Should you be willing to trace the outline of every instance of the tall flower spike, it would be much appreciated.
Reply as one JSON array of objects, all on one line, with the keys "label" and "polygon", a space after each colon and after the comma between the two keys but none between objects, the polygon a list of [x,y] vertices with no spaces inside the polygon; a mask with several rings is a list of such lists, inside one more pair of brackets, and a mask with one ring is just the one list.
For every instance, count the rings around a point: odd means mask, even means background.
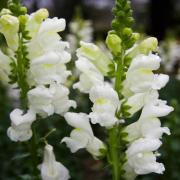
[{"label": "tall flower spike", "polygon": [[66,180],[70,179],[69,171],[68,171],[66,167],[61,164],[61,163],[56,161],[55,156],[53,151],[53,147],[50,145],[48,144],[45,146],[44,155],[43,163],[39,165],[39,170],[40,168],[42,180]]}]

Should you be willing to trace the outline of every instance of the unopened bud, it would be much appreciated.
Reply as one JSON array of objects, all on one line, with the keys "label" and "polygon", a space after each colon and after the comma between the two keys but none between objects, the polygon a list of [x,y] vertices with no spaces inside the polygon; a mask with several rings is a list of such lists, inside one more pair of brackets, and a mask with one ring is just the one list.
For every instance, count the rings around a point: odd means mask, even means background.
[{"label": "unopened bud", "polygon": [[113,34],[109,33],[106,39],[106,43],[108,47],[111,51],[112,53],[117,54],[121,52],[121,47],[122,49],[121,44],[122,40],[115,34]]}]

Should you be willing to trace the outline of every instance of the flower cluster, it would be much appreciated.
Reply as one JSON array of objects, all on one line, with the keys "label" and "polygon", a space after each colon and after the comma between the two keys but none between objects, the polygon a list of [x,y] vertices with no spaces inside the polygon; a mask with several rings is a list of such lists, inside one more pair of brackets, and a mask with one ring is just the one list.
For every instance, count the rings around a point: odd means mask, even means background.
[{"label": "flower cluster", "polygon": [[[31,125],[37,119],[36,116],[43,118],[45,118],[55,113],[63,116],[68,111],[70,107],[76,107],[76,102],[72,100],[69,100],[69,90],[65,85],[67,79],[71,72],[67,70],[66,65],[71,59],[71,55],[68,53],[67,49],[69,46],[68,42],[62,41],[60,36],[58,33],[65,29],[65,20],[56,18],[52,19],[48,18],[48,11],[45,9],[41,9],[30,15],[27,14],[18,16],[13,15],[13,13],[7,10],[3,10],[2,16],[0,18],[0,31],[3,35],[5,37],[7,46],[5,51],[0,49],[0,76],[2,81],[7,84],[9,83],[13,84],[13,87],[19,88],[21,93],[21,98],[26,101],[26,106],[21,109],[15,109],[10,113],[11,127],[8,128],[7,133],[9,137],[12,141],[27,141],[32,137],[33,133],[31,129]],[[68,171],[63,165],[55,161],[52,145],[45,145],[44,160],[41,166],[40,165],[41,175],[43,180],[56,179],[66,180],[70,178]]]},{"label": "flower cluster", "polygon": [[125,167],[127,179],[134,179],[135,176],[139,174],[147,174],[153,172],[161,174],[165,171],[163,164],[156,162],[156,158],[159,154],[154,153],[160,146],[162,144],[160,140],[163,133],[170,134],[169,128],[165,127],[161,127],[160,121],[157,117],[162,117],[168,115],[173,109],[172,107],[168,106],[166,101],[159,100],[159,96],[158,91],[165,86],[169,79],[168,75],[160,74],[154,74],[153,71],[157,70],[160,66],[160,62],[161,60],[159,56],[155,55],[150,52],[148,55],[141,54],[134,57],[126,74],[126,79],[123,83],[123,94],[126,100],[126,104],[130,106],[129,112],[131,116],[141,109],[142,109],[141,115],[138,121],[127,126],[125,130],[128,134],[128,142],[129,140],[128,148],[126,152],[127,157],[127,161]]}]

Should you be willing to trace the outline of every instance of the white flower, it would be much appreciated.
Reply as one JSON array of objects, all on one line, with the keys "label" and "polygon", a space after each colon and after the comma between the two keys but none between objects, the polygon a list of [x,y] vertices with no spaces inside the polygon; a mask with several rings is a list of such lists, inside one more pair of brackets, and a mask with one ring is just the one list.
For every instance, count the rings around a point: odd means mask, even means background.
[{"label": "white flower", "polygon": [[19,109],[16,109],[12,111],[10,115],[11,123],[11,127],[8,128],[7,133],[9,137],[12,141],[24,141],[29,140],[32,136],[31,124],[35,121],[36,117],[35,113],[31,110],[27,110],[29,111],[25,114],[23,114],[23,111]]},{"label": "white flower", "polygon": [[131,64],[126,74],[126,78],[124,82],[123,83],[123,89],[122,94],[124,95],[125,99],[127,102],[124,104],[131,106],[130,110],[129,108],[129,113],[132,115],[136,112],[140,110],[148,101],[155,99],[157,99],[159,95],[158,94],[157,90],[159,90],[165,86],[169,80],[169,79],[168,75],[160,74],[154,74],[153,71],[158,69],[160,66],[160,62],[161,60],[159,56],[151,54],[147,55],[149,56],[143,55],[139,55],[133,59]]},{"label": "white flower", "polygon": [[172,111],[173,111],[173,108],[167,105],[166,106],[166,101],[159,100],[155,100],[151,102],[150,102],[145,105],[143,109],[140,117],[138,121],[126,127],[126,132],[128,132],[128,140],[131,141],[142,137],[155,138],[161,138],[162,134],[165,133],[169,135],[170,133],[169,129],[166,127],[161,127],[161,123],[158,117],[166,116],[167,115]]},{"label": "white flower", "polygon": [[66,167],[61,164],[61,163],[56,161],[53,150],[53,147],[51,145],[47,144],[45,147],[44,153],[44,157],[43,162],[40,166],[39,164],[39,170],[40,168],[42,180],[68,180],[70,178],[69,173],[69,172]]},{"label": "white flower", "polygon": [[70,149],[72,153],[73,153],[79,150],[79,149],[86,148],[87,151],[92,154],[94,158],[95,158],[101,155],[100,149],[105,149],[105,147],[102,141],[101,141],[97,138],[94,135],[90,124],[89,121],[88,115],[83,113],[66,113],[65,116],[64,116],[67,122],[70,126],[75,127],[75,129],[71,132],[70,137],[67,137],[63,138],[61,142],[65,142]]},{"label": "white flower", "polygon": [[93,86],[90,92],[90,100],[94,103],[92,109],[92,111],[89,116],[91,118],[91,122],[94,124],[98,123],[102,126],[108,127],[112,127],[118,120],[115,116],[115,113],[118,108],[120,105],[120,104],[117,92],[111,87],[110,86],[106,84],[107,85]]},{"label": "white flower", "polygon": [[81,57],[75,62],[76,64],[76,66],[81,73],[80,76],[80,81],[74,84],[73,87],[74,88],[78,88],[81,92],[88,93],[93,86],[103,84],[104,78],[103,76],[97,68],[86,58]]},{"label": "white flower", "polygon": [[69,91],[67,88],[60,84],[58,84],[52,83],[49,88],[47,88],[44,86],[39,86],[33,89],[28,92],[28,96],[29,104],[30,108],[34,110],[35,112],[43,117],[46,117],[51,115],[55,113],[63,115],[66,111],[67,112],[70,107],[76,107],[76,103],[68,98],[69,92]]},{"label": "white flower", "polygon": [[39,86],[29,91],[28,94],[29,107],[35,111],[35,112],[43,117],[46,117],[52,115],[54,112],[54,107],[52,103],[53,95],[50,91],[49,88],[47,88],[43,86]]},{"label": "white flower", "polygon": [[[44,54],[49,51],[53,51],[61,53],[62,52],[63,54],[64,48],[66,48],[68,44],[67,42],[65,43],[61,41],[60,42],[61,38],[58,33],[59,32],[65,29],[65,21],[64,19],[60,19],[54,18],[52,19],[46,19],[41,25],[38,31],[38,32],[27,45],[28,46],[29,56],[30,59],[33,59]],[[48,26],[49,24],[49,28]]]},{"label": "white flower", "polygon": [[0,50],[0,78],[1,82],[2,82],[6,84],[9,82],[9,77],[8,77],[10,74],[10,69],[11,71],[10,66],[10,58],[7,56]]},{"label": "white flower", "polygon": [[7,44],[8,44],[9,48],[10,48],[15,51],[17,50],[18,46],[18,37],[19,25],[19,21],[17,17],[7,14],[6,15],[2,15],[0,19],[0,32],[5,36]]},{"label": "white flower", "polygon": [[54,112],[58,114],[64,115],[64,113],[66,113],[69,109],[71,107],[76,108],[76,102],[72,100],[69,100],[68,94],[69,96],[69,90],[68,88],[64,86],[59,84],[60,85],[56,84],[51,84],[50,89],[50,90],[53,95],[52,103],[54,107]]},{"label": "white flower", "polygon": [[63,64],[70,60],[70,56],[68,57],[61,55],[61,58],[57,53],[53,52],[48,52],[41,56],[32,60],[30,64],[30,67],[28,75],[29,79],[29,84],[34,85],[43,85],[50,84],[54,82],[60,83],[64,83],[69,75],[71,74],[71,72],[66,70],[66,66]]},{"label": "white flower", "polygon": [[83,57],[87,58],[92,63],[96,66],[96,67],[103,75],[107,75],[107,73],[108,73],[110,69],[109,70],[109,65],[113,64],[112,63],[109,57],[103,52],[101,50],[99,47],[92,43],[88,43],[81,41],[80,43],[81,47],[77,50],[77,56],[78,58]]},{"label": "white flower", "polygon": [[151,71],[156,70],[160,67],[160,62],[161,60],[159,56],[151,54],[150,54],[147,56],[143,55],[139,55],[135,58],[133,59],[131,64],[126,74],[126,79],[124,82],[124,89],[123,94],[126,95],[127,95],[127,90],[131,92],[132,93],[140,93],[145,92],[151,89],[158,90],[164,87],[167,83],[169,79],[170,78],[166,75],[162,74],[158,75],[153,73],[153,72]]},{"label": "white flower", "polygon": [[126,152],[127,157],[127,161],[124,167],[128,169],[126,170],[129,171],[129,168],[132,168],[136,174],[140,175],[141,174],[148,174],[152,172],[160,174],[162,174],[165,169],[163,164],[161,163],[156,162],[156,154],[154,153],[153,152],[157,150],[161,145],[162,144],[160,140],[156,139],[148,138],[143,139],[143,138],[135,141],[129,146],[127,151]]}]

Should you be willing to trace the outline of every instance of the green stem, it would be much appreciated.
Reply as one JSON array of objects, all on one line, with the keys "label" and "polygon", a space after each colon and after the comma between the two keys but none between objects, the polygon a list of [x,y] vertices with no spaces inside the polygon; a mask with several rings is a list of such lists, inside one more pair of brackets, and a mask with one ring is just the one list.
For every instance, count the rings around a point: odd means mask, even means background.
[{"label": "green stem", "polygon": [[119,160],[118,162],[119,157],[117,137],[118,130],[117,132],[117,128],[116,126],[114,127],[113,128],[109,130],[109,163],[110,163],[112,168],[112,172],[113,180],[120,180],[119,165]]},{"label": "green stem", "polygon": [[[121,134],[120,129],[118,124],[109,130],[109,153],[108,155],[109,159],[109,163],[111,164],[113,180],[118,180],[123,179],[122,174],[121,175],[123,165],[120,160],[121,158],[121,154],[123,154],[123,152],[121,152],[120,145],[121,142],[120,141],[119,135]],[[116,74],[115,81],[115,89],[118,94],[120,100],[122,98],[121,94],[120,90],[121,92],[123,78],[124,64],[124,60],[123,55],[124,57],[124,51],[123,51],[116,57],[115,57],[117,64]]]}]

